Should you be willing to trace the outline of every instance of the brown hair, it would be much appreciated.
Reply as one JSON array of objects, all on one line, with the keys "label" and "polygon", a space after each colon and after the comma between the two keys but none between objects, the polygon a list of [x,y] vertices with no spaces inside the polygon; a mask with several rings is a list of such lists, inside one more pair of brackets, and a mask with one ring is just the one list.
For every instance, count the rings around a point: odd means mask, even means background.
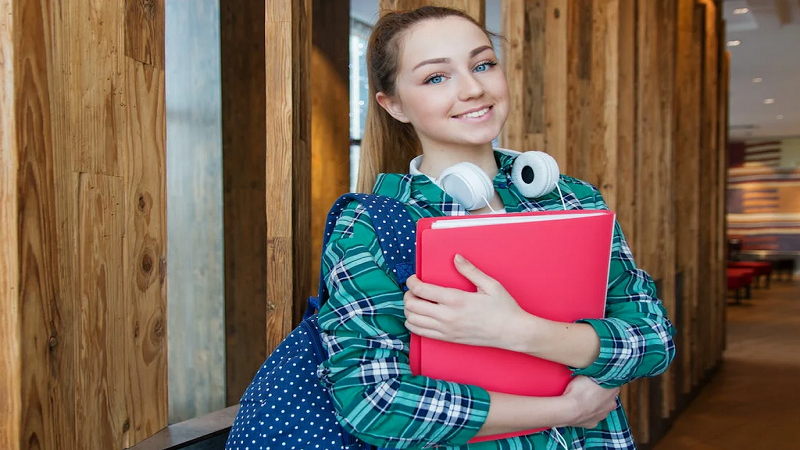
[{"label": "brown hair", "polygon": [[367,51],[367,62],[369,93],[368,107],[359,165],[357,191],[368,193],[372,191],[378,173],[407,173],[409,161],[421,153],[421,144],[412,125],[398,121],[382,108],[376,99],[376,93],[382,92],[390,96],[395,95],[395,82],[398,68],[403,33],[416,24],[426,20],[441,19],[452,16],[464,18],[479,27],[488,37],[495,36],[470,16],[462,11],[445,7],[425,6],[414,10],[390,12],[381,17],[374,27],[369,39]]}]

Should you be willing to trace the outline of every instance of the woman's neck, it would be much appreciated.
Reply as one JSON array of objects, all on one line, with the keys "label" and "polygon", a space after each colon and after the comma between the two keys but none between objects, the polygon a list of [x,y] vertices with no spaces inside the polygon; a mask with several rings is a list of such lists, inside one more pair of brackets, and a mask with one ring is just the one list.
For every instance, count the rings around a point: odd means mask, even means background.
[{"label": "woman's neck", "polygon": [[432,178],[438,178],[442,172],[449,167],[461,162],[469,162],[474,164],[480,168],[492,179],[497,175],[498,169],[491,143],[484,146],[467,148],[459,147],[444,148],[440,147],[429,147],[423,146],[423,158],[418,170]]}]

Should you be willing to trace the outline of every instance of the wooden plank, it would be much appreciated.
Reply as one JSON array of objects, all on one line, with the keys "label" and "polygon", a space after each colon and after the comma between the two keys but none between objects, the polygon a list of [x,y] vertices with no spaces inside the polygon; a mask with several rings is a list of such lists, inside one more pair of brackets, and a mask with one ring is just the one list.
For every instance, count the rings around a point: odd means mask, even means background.
[{"label": "wooden plank", "polygon": [[122,448],[123,423],[127,418],[124,396],[118,394],[117,387],[128,385],[125,355],[125,335],[115,331],[124,329],[125,317],[122,253],[122,243],[124,216],[121,208],[124,183],[123,178],[83,173],[79,178],[77,205],[79,212],[77,245],[79,266],[80,296],[78,363],[80,369],[76,373],[76,409],[81,418],[76,423],[80,445],[86,448]]},{"label": "wooden plank", "polygon": [[[312,281],[319,278],[322,241],[328,210],[339,196],[349,191],[350,178],[349,51],[349,4],[349,0],[334,2],[323,0],[313,0],[313,20],[311,69],[311,178],[313,182],[311,194],[312,200],[311,253],[309,270]],[[312,283],[311,290],[316,291],[317,285]],[[308,292],[307,295],[316,295],[316,292]]]},{"label": "wooden plank", "polygon": [[267,355],[265,339],[254,339],[253,336],[263,336],[266,319],[266,232],[266,134],[265,41],[251,37],[264,35],[265,2],[240,1],[220,2],[221,75],[222,91],[222,122],[224,217],[226,372],[226,404],[231,405],[237,403]]},{"label": "wooden plank", "polygon": [[131,382],[126,394],[128,418],[123,424],[125,446],[130,446],[153,434],[167,425],[168,394],[167,385],[166,288],[166,141],[165,75],[163,70],[127,58],[122,68],[125,80],[123,117],[125,134],[125,183],[124,199],[125,231],[123,256],[125,279],[125,324],[128,376]]},{"label": "wooden plank", "polygon": [[61,34],[62,21],[55,21],[46,5],[34,2],[16,2],[12,6],[15,21],[20,31],[15,40],[15,103],[13,111],[17,121],[17,144],[19,152],[17,189],[19,213],[19,301],[21,354],[24,355],[20,392],[25,413],[22,419],[20,436],[22,448],[43,448],[62,449],[73,448],[77,445],[74,376],[76,368],[75,286],[72,273],[77,264],[77,255],[73,248],[75,223],[74,201],[75,179],[71,174],[71,159],[64,133],[68,110],[61,99],[69,90],[57,62],[51,65],[54,57],[67,56],[53,51],[54,47],[65,47],[70,38]]},{"label": "wooden plank", "polygon": [[461,10],[468,14],[481,24],[485,24],[485,0],[380,0],[380,7],[381,15],[388,11],[417,9],[416,8],[427,5],[442,6]]},{"label": "wooden plank", "polygon": [[509,148],[522,150],[524,147],[525,127],[524,123],[526,102],[523,93],[525,92],[526,74],[528,66],[524,59],[528,42],[525,38],[526,24],[525,18],[527,9],[531,7],[531,3],[520,0],[509,0],[501,2],[502,34],[507,38],[502,43],[502,63],[508,80],[509,96],[509,114],[501,133],[500,141],[502,146]]},{"label": "wooden plank", "polygon": [[697,51],[695,28],[695,0],[679,0],[677,18],[676,67],[676,85],[682,88],[675,90],[675,105],[674,112],[676,136],[674,182],[676,189],[676,268],[683,273],[683,298],[686,303],[683,308],[682,326],[679,330],[677,346],[686,350],[679,353],[683,367],[681,393],[687,394],[691,391],[692,343],[693,339],[692,302],[696,302],[698,285],[697,277],[699,204],[700,200],[699,178],[700,116],[700,60]]},{"label": "wooden plank", "polygon": [[308,272],[310,253],[308,243],[310,239],[310,77],[309,73],[311,48],[310,31],[310,0],[293,0],[289,2],[269,2],[266,7],[266,37],[265,60],[271,62],[266,68],[266,140],[267,267],[267,308],[266,331],[267,351],[271,352],[290,331],[299,318],[311,285],[311,278]]},{"label": "wooden plank", "polygon": [[[659,62],[660,55],[658,46],[659,28],[658,5],[648,0],[638,1],[637,13],[637,112],[637,202],[636,214],[637,226],[637,240],[633,251],[638,265],[663,285],[664,281],[664,269],[662,262],[659,241],[663,238],[659,233],[663,231],[662,222],[663,207],[660,189],[664,189],[661,171],[663,167],[661,160],[663,149],[663,124],[660,105],[661,76]],[[650,443],[650,409],[657,406],[650,403],[650,384],[659,381],[646,379],[639,382],[638,425],[634,432],[638,443]]]},{"label": "wooden plank", "polygon": [[[21,390],[22,378],[20,311],[20,262],[19,219],[18,174],[20,155],[17,143],[17,123],[15,114],[0,114],[0,165],[3,169],[3,175],[0,181],[0,242],[4,243],[0,251],[0,342],[4,343],[0,348],[0,403],[3,411],[0,415],[0,449],[19,450],[21,443],[21,426],[23,410]],[[0,111],[16,111],[15,61],[17,40],[21,33],[15,32],[18,28],[12,8],[12,0],[0,0],[0,11],[9,12],[0,15]]]},{"label": "wooden plank", "polygon": [[125,29],[121,23],[120,5],[118,1],[102,2],[79,2],[64,9],[54,21],[56,32],[51,50],[56,71],[54,75],[62,81],[52,87],[62,94],[79,96],[77,100],[64,102],[64,118],[70,117],[69,131],[58,137],[65,139],[72,162],[71,169],[75,172],[97,173],[121,176],[121,151],[118,140],[118,121],[116,111],[119,104],[120,74],[119,69],[121,42],[124,38]]},{"label": "wooden plank", "polygon": [[[706,333],[706,303],[710,296],[710,292],[708,288],[709,246],[709,231],[710,227],[708,211],[710,207],[710,200],[708,195],[700,195],[698,226],[699,233],[696,277],[698,284],[697,296],[693,301],[693,329],[692,346],[693,360],[692,367],[693,371],[692,386],[697,386],[701,381],[703,372],[704,342],[708,341]],[[708,188],[707,177],[703,176],[709,170],[707,137],[708,121],[706,93],[708,89],[706,78],[706,7],[699,2],[695,9],[695,43],[697,50],[696,56],[701,60],[700,77],[701,93],[700,98],[700,147],[698,152],[699,176],[699,184],[700,192],[707,192]]]},{"label": "wooden plank", "polygon": [[[634,141],[635,137],[635,66],[636,56],[635,45],[636,41],[635,10],[627,1],[609,7],[617,10],[618,23],[616,41],[618,52],[617,60],[618,74],[616,86],[617,92],[617,155],[612,163],[615,167],[609,167],[607,173],[616,172],[616,178],[610,191],[606,191],[604,185],[604,196],[610,208],[617,212],[617,219],[629,244],[633,245],[636,236],[635,203],[635,189],[637,176],[635,165]],[[633,384],[625,384],[621,390],[621,398],[623,406],[630,417],[635,415]]]},{"label": "wooden plank", "polygon": [[554,157],[558,163],[562,173],[566,173],[569,163],[567,131],[568,85],[568,48],[569,26],[568,16],[571,5],[570,0],[546,0],[547,12],[545,19],[544,101],[545,115],[545,129],[544,150]]},{"label": "wooden plank", "polygon": [[163,69],[165,68],[165,5],[164,0],[125,0],[125,55],[137,61]]},{"label": "wooden plank", "polygon": [[[659,234],[653,238],[657,241],[661,268],[662,290],[659,294],[668,315],[673,318],[676,310],[675,299],[675,188],[673,175],[675,166],[674,149],[675,138],[673,120],[673,108],[675,93],[675,45],[677,4],[675,0],[664,0],[657,2],[658,30],[658,68],[660,76],[659,85],[659,118],[661,122],[660,134],[657,138],[661,146],[658,163],[658,173],[660,213]],[[666,372],[660,376],[662,405],[661,403],[660,418],[668,418],[674,406],[673,369],[669,367]],[[658,433],[653,439],[658,439],[663,430],[659,422]],[[658,411],[654,411],[654,417],[658,417]]]},{"label": "wooden plank", "polygon": [[714,346],[716,330],[714,319],[716,313],[717,297],[725,294],[718,292],[718,286],[715,280],[718,273],[716,268],[719,264],[715,248],[720,237],[716,235],[717,225],[716,209],[718,203],[721,199],[716,196],[718,148],[717,136],[719,56],[719,38],[717,32],[717,15],[716,6],[713,1],[705,0],[706,11],[705,56],[705,67],[704,72],[705,78],[704,107],[703,111],[705,125],[705,147],[702,151],[707,159],[707,164],[701,172],[705,175],[707,186],[704,191],[709,193],[708,205],[700,211],[709,217],[708,222],[708,240],[705,249],[709,256],[706,268],[708,288],[708,296],[700,299],[706,299],[704,311],[705,336],[703,341],[702,368],[704,374],[715,365]]}]

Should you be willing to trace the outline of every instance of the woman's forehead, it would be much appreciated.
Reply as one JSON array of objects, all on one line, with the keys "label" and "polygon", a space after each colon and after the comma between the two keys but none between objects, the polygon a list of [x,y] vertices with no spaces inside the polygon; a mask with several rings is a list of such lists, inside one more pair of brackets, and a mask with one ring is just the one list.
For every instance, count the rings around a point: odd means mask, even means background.
[{"label": "woman's forehead", "polygon": [[404,33],[400,56],[401,70],[410,70],[422,61],[441,58],[458,59],[469,58],[471,51],[478,47],[492,44],[483,30],[471,22],[455,15],[441,19],[429,19],[415,25]]}]

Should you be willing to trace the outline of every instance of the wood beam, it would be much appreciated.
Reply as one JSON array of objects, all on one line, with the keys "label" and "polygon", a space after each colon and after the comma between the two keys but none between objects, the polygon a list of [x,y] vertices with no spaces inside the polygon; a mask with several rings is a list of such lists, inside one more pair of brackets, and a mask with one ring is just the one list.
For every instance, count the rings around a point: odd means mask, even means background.
[{"label": "wood beam", "polygon": [[266,83],[266,146],[267,296],[266,329],[267,353],[271,352],[294,327],[305,307],[305,302],[312,285],[309,271],[311,206],[310,197],[310,69],[311,41],[311,0],[285,0],[266,3],[265,39]]}]

